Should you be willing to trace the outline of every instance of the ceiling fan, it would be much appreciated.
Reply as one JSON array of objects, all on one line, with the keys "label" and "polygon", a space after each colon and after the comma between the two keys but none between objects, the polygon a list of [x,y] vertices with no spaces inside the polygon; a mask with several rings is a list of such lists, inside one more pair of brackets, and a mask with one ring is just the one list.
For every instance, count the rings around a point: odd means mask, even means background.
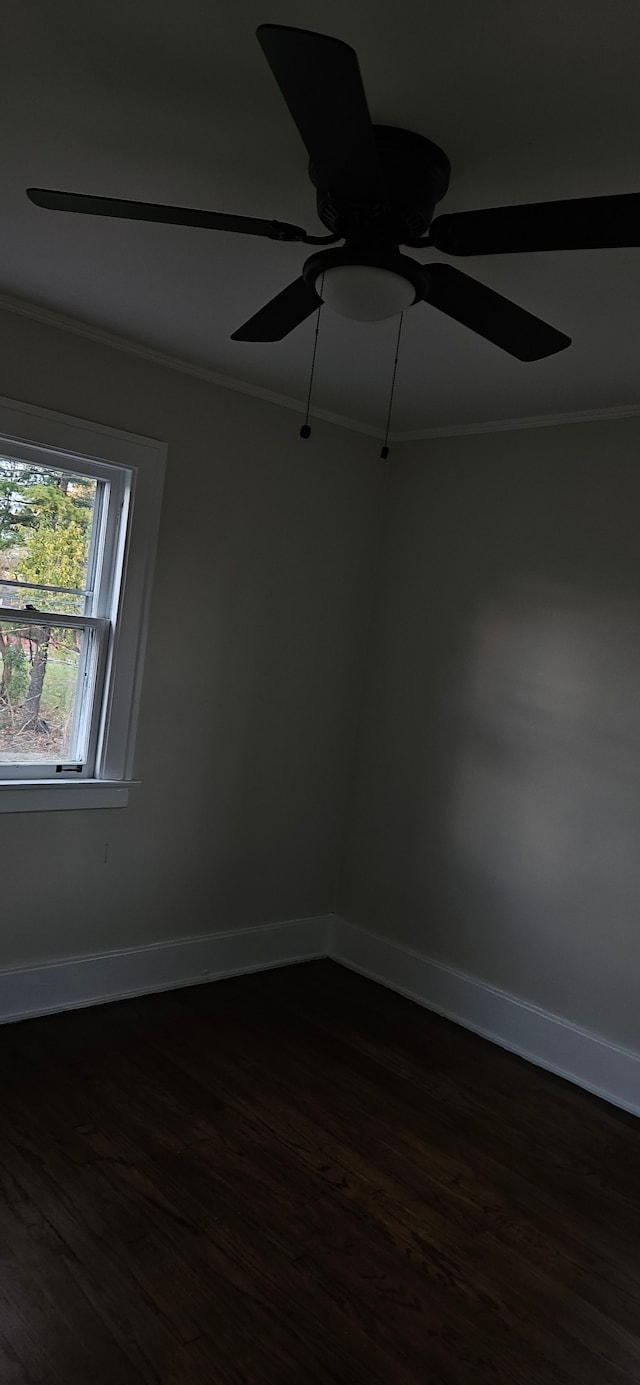
[{"label": "ceiling fan", "polygon": [[310,157],[309,175],[316,189],[318,216],[330,233],[320,238],[286,222],[33,188],[26,190],[32,202],[47,209],[221,230],[333,248],[317,251],[304,263],[302,274],[231,335],[235,341],[280,341],[325,302],[343,315],[368,320],[391,317],[422,300],[523,361],[539,359],[569,347],[570,338],[473,278],[446,263],[423,264],[400,252],[399,247],[430,248],[454,256],[609,247],[640,246],[640,193],[487,209],[432,216],[449,185],[450,163],[443,151],[425,137],[403,129],[372,124],[355,51],[341,40],[302,29],[268,24],[258,27],[257,37]]}]

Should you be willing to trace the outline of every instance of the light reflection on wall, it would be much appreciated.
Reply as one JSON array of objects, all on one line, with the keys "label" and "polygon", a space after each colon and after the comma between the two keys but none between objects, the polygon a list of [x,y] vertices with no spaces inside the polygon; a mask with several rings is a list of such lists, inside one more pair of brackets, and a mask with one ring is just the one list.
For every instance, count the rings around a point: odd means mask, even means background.
[{"label": "light reflection on wall", "polygon": [[524,582],[516,583],[481,610],[473,632],[462,714],[463,736],[458,752],[450,827],[451,846],[458,861],[513,902],[514,889],[526,914],[542,892],[558,919],[579,909],[583,917],[615,908],[626,913],[636,927],[640,882],[640,605],[562,586]]}]

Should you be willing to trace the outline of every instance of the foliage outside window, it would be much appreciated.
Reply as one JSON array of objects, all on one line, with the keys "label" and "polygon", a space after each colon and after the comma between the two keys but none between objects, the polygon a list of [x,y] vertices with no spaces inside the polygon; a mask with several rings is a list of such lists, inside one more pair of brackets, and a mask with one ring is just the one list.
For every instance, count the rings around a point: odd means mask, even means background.
[{"label": "foliage outside window", "polygon": [[[85,633],[81,627],[57,626],[37,616],[36,612],[75,614],[90,613],[93,594],[87,587],[91,542],[97,515],[98,483],[93,479],[0,455],[0,763],[66,760],[75,748],[71,741],[75,710],[80,695],[79,682]],[[29,611],[20,621],[1,619],[6,609]]]}]

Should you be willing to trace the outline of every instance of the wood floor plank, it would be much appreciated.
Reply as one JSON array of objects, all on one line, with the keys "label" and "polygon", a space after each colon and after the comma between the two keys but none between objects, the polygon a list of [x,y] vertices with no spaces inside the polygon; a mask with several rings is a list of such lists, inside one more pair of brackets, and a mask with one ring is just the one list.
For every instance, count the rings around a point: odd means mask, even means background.
[{"label": "wood floor plank", "polygon": [[[294,1149],[300,1157],[310,1159],[313,1167],[329,1174],[331,1185],[346,1198],[357,1201],[361,1190],[357,1188],[355,1151],[336,1146],[325,1129],[315,1128],[303,1113],[281,1110],[268,1091],[256,1100],[256,1111],[260,1110],[264,1121],[274,1120],[285,1148]],[[522,1283],[521,1297],[511,1311],[513,1328],[517,1323],[526,1336],[527,1324],[535,1328],[536,1312],[553,1303],[553,1286],[546,1283],[547,1274],[534,1275],[527,1259],[518,1263],[513,1256],[498,1258],[494,1250],[481,1262],[481,1249],[474,1234],[472,1241],[479,1251],[471,1263],[466,1253],[466,1270],[470,1282],[479,1285],[486,1306],[490,1301],[490,1289],[486,1282],[488,1266],[498,1278],[495,1300],[496,1311],[500,1313],[501,1281],[508,1281],[512,1300],[519,1279]],[[431,1297],[448,1284],[458,1312],[457,1299],[462,1295],[467,1321],[473,1321],[470,1297],[460,1276],[465,1264],[465,1255],[458,1243],[452,1256],[441,1248],[437,1262],[428,1258],[422,1265],[423,1273],[429,1277]],[[584,1355],[582,1337],[591,1331],[590,1317],[583,1313],[581,1304],[577,1304],[574,1315],[581,1332],[577,1340],[569,1339],[566,1353],[573,1363]],[[376,1241],[376,1219],[372,1213],[381,1205],[370,1199],[367,1203],[369,1245]],[[378,1154],[377,1166],[368,1162],[365,1175],[379,1184],[379,1168],[387,1152],[383,1148]],[[443,1247],[451,1244],[451,1225],[443,1222],[439,1232]],[[350,1113],[359,1129],[365,1117],[354,1095],[354,1111]],[[439,1307],[440,1320],[445,1326],[451,1315],[451,1307],[441,1303]],[[308,1074],[303,1074],[297,1085],[308,1094]],[[412,1244],[407,1245],[405,1236],[403,1255],[411,1261]],[[589,1379],[589,1363],[586,1356],[583,1371],[584,1380]],[[480,1324],[475,1320],[476,1341],[480,1332]],[[429,1220],[433,1224],[433,1210],[429,1207]],[[614,1378],[619,1366],[614,1365],[611,1373]],[[348,1121],[349,1115],[344,1113],[341,1120]],[[371,1194],[372,1182],[364,1194]],[[561,1326],[557,1337],[563,1337]],[[421,1209],[423,1221],[426,1208]],[[633,1364],[638,1361],[634,1351]],[[402,1153],[406,1163],[406,1149]]]},{"label": "wood floor plank", "polygon": [[374,1385],[637,1385],[640,1375],[640,1123],[333,963],[319,962],[6,1027],[0,1034],[0,1382],[10,1385]]},{"label": "wood floor plank", "polygon": [[0,1378],[4,1385],[34,1385],[34,1377],[28,1374],[23,1364],[19,1361],[14,1348],[6,1339],[4,1334],[0,1331]]}]

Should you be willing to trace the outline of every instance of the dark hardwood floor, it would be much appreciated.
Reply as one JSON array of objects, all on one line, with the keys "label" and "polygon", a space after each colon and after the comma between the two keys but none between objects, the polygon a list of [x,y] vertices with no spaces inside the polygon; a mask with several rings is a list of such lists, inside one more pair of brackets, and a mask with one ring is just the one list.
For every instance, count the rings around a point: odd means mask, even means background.
[{"label": "dark hardwood floor", "polygon": [[320,962],[4,1027],[0,1032],[0,1385],[336,1385],[481,1385],[636,1385],[640,1378],[640,1122],[332,963]]}]

